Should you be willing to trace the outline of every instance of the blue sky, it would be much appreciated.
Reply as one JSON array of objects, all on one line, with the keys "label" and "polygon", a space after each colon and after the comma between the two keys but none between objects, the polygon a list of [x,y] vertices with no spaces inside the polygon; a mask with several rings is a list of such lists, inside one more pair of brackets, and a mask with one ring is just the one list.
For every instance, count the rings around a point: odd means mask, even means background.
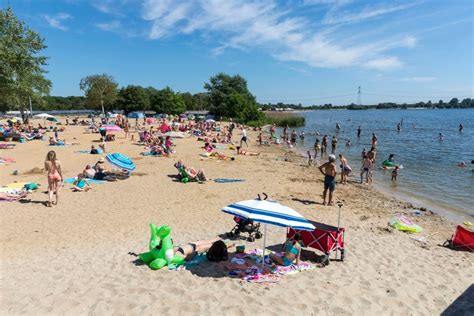
[{"label": "blue sky", "polygon": [[16,14],[46,39],[46,55],[50,57],[47,76],[53,83],[52,95],[81,95],[79,80],[87,75],[105,73],[112,75],[120,85],[135,84],[160,88],[168,86],[178,91],[202,92],[205,80],[217,73],[240,74],[248,80],[249,87],[259,102],[279,102],[310,104],[345,104],[357,101],[357,87],[362,85],[362,103],[369,104],[387,101],[405,102],[474,97],[473,32],[473,0],[412,0],[408,1],[316,0],[71,0],[0,0],[2,7],[11,4]]}]

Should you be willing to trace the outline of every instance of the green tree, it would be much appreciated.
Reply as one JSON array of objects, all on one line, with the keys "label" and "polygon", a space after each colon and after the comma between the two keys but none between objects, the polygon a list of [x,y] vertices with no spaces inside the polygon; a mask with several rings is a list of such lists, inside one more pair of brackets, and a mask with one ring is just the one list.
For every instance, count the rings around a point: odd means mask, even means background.
[{"label": "green tree", "polygon": [[263,114],[258,111],[258,107],[255,98],[248,89],[246,80],[242,77],[238,75],[230,76],[224,73],[220,73],[209,79],[209,83],[205,83],[204,88],[209,92],[210,109],[210,113],[219,116],[233,118],[241,122],[257,121],[262,119]]},{"label": "green tree", "polygon": [[118,85],[112,77],[106,74],[100,75],[92,75],[81,79],[80,84],[80,89],[85,92],[86,99],[88,104],[96,108],[100,108],[105,115],[105,108],[108,107],[110,108],[115,102],[117,98],[117,89]]},{"label": "green tree", "polygon": [[47,72],[42,67],[47,65],[47,58],[39,54],[47,47],[44,43],[44,39],[36,32],[31,29],[15,16],[11,7],[0,10],[0,98],[3,109],[6,107],[19,109],[24,120],[24,113],[30,97],[32,98],[38,95],[44,95],[49,93],[52,83],[43,76]]},{"label": "green tree", "polygon": [[158,113],[173,114],[178,114],[183,113],[186,109],[185,103],[181,94],[175,93],[171,88],[167,87],[161,90],[157,90],[151,87],[147,89],[149,96],[151,108]]},{"label": "green tree", "polygon": [[196,100],[192,94],[188,92],[184,92],[186,93],[180,93],[181,96],[185,104],[186,111],[187,110],[196,110]]},{"label": "green tree", "polygon": [[121,88],[118,94],[118,97],[115,105],[117,109],[124,110],[126,113],[134,111],[146,111],[149,107],[150,103],[147,91],[143,87],[139,86],[129,85],[129,86]]},{"label": "green tree", "polygon": [[458,98],[452,98],[449,103],[450,106],[453,107],[457,107],[459,102]]}]

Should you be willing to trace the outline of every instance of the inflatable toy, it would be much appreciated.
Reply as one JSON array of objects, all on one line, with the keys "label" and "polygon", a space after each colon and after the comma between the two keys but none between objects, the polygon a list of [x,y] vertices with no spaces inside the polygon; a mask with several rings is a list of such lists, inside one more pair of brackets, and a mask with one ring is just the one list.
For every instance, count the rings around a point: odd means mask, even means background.
[{"label": "inflatable toy", "polygon": [[153,224],[150,224],[151,235],[149,243],[149,252],[146,252],[139,255],[139,257],[144,263],[148,264],[151,269],[156,270],[160,269],[169,264],[180,265],[184,263],[184,258],[179,256],[175,256],[173,248],[173,244],[170,235],[171,229],[168,225],[164,225],[157,227]]},{"label": "inflatable toy", "polygon": [[396,214],[389,222],[389,226],[400,231],[418,233],[422,231],[422,227],[418,225],[413,223],[411,220],[404,216],[400,214]]},{"label": "inflatable toy", "polygon": [[384,160],[382,164],[385,167],[393,167],[395,166],[395,162],[387,160]]}]

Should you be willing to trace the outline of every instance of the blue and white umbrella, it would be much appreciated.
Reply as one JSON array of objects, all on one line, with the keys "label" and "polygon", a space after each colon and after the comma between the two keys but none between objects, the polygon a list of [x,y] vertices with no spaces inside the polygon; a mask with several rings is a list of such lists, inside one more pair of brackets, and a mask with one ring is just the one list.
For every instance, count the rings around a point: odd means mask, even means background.
[{"label": "blue and white umbrella", "polygon": [[[316,228],[311,223],[295,210],[275,202],[264,200],[247,200],[228,205],[222,209],[223,212],[242,218],[251,220],[251,221],[265,223],[264,230],[263,256],[265,255],[266,233],[266,224],[276,225],[282,227],[290,227],[294,229],[311,231]],[[262,257],[262,267],[264,262]]]},{"label": "blue and white umbrella", "polygon": [[132,160],[126,156],[123,155],[119,153],[111,153],[106,156],[107,161],[116,166],[119,168],[129,171],[133,171],[136,167]]}]

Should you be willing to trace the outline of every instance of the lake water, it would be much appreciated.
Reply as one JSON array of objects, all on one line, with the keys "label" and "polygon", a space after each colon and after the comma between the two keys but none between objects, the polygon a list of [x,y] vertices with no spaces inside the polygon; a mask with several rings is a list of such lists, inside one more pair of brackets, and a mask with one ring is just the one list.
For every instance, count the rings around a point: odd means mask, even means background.
[{"label": "lake water", "polygon": [[[328,134],[329,152],[332,135],[336,135],[338,142],[337,153],[342,153],[347,157],[355,175],[360,176],[361,154],[363,148],[370,149],[372,131],[378,136],[377,155],[377,169],[375,173],[375,186],[412,202],[416,205],[423,206],[453,218],[472,218],[474,214],[474,165],[470,164],[474,157],[474,109],[424,110],[367,110],[357,111],[343,110],[311,111],[298,113],[306,118],[306,126],[295,130],[299,131],[304,130],[306,134],[304,142],[298,144],[299,150],[312,149],[316,136],[321,140],[324,134]],[[391,183],[391,171],[378,169],[381,164],[391,153],[395,154],[395,161],[403,166],[396,183]],[[469,165],[463,169],[457,166],[460,161],[464,161]],[[464,133],[459,133],[458,128],[461,121],[464,125]],[[402,131],[397,132],[397,125],[403,119]],[[361,137],[357,139],[357,129],[360,125],[362,130]],[[349,138],[353,144],[350,148],[344,145]],[[336,123],[341,124],[341,130],[336,134]],[[444,140],[439,142],[438,133],[444,134]],[[321,136],[313,135],[317,130]]]}]

